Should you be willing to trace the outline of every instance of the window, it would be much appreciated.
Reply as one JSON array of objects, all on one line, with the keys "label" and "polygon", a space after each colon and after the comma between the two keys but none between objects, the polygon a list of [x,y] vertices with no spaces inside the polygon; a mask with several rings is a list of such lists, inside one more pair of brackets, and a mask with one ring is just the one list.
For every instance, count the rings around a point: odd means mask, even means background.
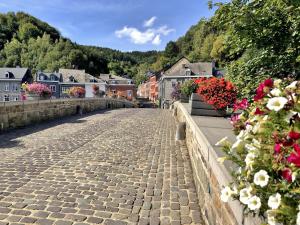
[{"label": "window", "polygon": [[19,96],[14,96],[13,99],[15,101],[19,101]]},{"label": "window", "polygon": [[9,78],[9,72],[6,72],[5,74],[5,78]]},{"label": "window", "polygon": [[186,76],[191,76],[191,69],[186,69]]},{"label": "window", "polygon": [[9,91],[9,83],[5,83],[4,85],[4,89],[5,91]]},{"label": "window", "polygon": [[15,92],[19,90],[19,85],[17,84],[12,84],[12,91]]},{"label": "window", "polygon": [[56,85],[50,85],[50,89],[52,93],[55,93],[56,91]]},{"label": "window", "polygon": [[69,88],[70,87],[61,87],[62,94],[63,93],[64,93],[68,92]]},{"label": "window", "polygon": [[131,90],[127,90],[127,95],[128,97],[132,97],[132,91]]},{"label": "window", "polygon": [[40,75],[39,77],[41,81],[45,80],[45,76],[44,75]]},{"label": "window", "polygon": [[4,101],[7,102],[9,101],[9,95],[4,95]]},{"label": "window", "polygon": [[50,78],[51,81],[56,81],[56,76],[55,75],[51,75]]},{"label": "window", "polygon": [[112,90],[112,93],[115,94],[116,94],[116,90]]}]

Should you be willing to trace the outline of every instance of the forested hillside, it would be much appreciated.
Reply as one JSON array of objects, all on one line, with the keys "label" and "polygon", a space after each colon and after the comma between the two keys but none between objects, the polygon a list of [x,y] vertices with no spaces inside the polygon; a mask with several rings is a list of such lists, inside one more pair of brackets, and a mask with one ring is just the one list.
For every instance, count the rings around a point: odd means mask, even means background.
[{"label": "forested hillside", "polygon": [[232,0],[231,2],[225,3],[209,3],[209,7],[218,7],[213,17],[209,19],[201,19],[198,24],[194,26],[182,37],[175,42],[168,43],[164,52],[153,65],[149,66],[154,69],[161,69],[182,56],[186,56],[190,61],[208,61],[215,60],[218,66],[226,69],[227,72],[226,77],[235,83],[238,87],[241,96],[246,96],[253,95],[258,84],[267,77],[298,79],[300,78],[300,0]]},{"label": "forested hillside", "polygon": [[148,52],[134,52],[126,53],[106,48],[78,45],[67,39],[62,37],[56,29],[33,17],[24,13],[16,13],[0,14],[0,66],[16,66],[31,67],[33,71],[40,70],[56,71],[59,67],[84,69],[94,75],[108,72],[120,75],[127,75],[134,78],[137,84],[147,79],[145,75],[147,71],[158,71],[166,69],[182,56],[187,57],[191,62],[215,60],[218,67],[225,68],[227,72],[225,76],[237,85],[241,96],[253,95],[256,86],[264,79],[268,77],[299,79],[300,73],[300,0],[233,0],[227,3],[215,3],[209,2],[209,7],[217,7],[214,16],[208,19],[201,19],[198,24],[192,26],[184,36],[175,41],[169,42],[163,52],[152,51]]},{"label": "forested hillside", "polygon": [[107,48],[96,47],[79,45],[61,36],[58,30],[43,22],[25,13],[19,12],[15,13],[0,14],[0,66],[14,67],[19,66],[32,68],[33,72],[39,70],[52,71],[56,71],[60,68],[73,68],[84,69],[88,72],[94,75],[111,72],[132,77],[137,73],[137,68],[140,63],[154,63],[158,54],[156,51],[146,52],[139,52],[125,53]]}]

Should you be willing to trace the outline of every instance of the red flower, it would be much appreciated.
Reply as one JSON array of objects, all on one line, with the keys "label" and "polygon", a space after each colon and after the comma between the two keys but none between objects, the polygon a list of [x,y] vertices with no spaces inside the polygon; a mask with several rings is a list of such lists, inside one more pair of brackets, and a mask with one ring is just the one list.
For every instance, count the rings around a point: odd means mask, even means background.
[{"label": "red flower", "polygon": [[257,115],[262,115],[266,112],[260,110],[259,108],[256,108],[256,110],[254,114]]},{"label": "red flower", "polygon": [[276,143],[274,147],[274,151],[276,154],[280,154],[281,152],[281,145],[277,143],[277,145]]},{"label": "red flower", "polygon": [[300,139],[300,133],[294,131],[290,131],[292,132],[288,132],[290,133],[288,135],[291,139],[296,140]]},{"label": "red flower", "polygon": [[271,87],[273,87],[273,83],[274,83],[272,79],[268,79],[264,81],[264,85],[267,87],[273,88]]},{"label": "red flower", "polygon": [[293,147],[295,151],[291,153],[289,157],[287,157],[287,161],[291,163],[295,164],[295,166],[300,167],[300,145],[298,144],[294,144]]},{"label": "red flower", "polygon": [[292,173],[291,169],[287,168],[285,168],[282,172],[281,170],[281,175],[284,179],[290,183],[291,181],[292,183]]},{"label": "red flower", "polygon": [[264,98],[265,94],[264,92],[265,84],[263,83],[261,83],[257,89],[256,91],[256,95],[254,97],[254,101],[258,101],[263,98]]}]

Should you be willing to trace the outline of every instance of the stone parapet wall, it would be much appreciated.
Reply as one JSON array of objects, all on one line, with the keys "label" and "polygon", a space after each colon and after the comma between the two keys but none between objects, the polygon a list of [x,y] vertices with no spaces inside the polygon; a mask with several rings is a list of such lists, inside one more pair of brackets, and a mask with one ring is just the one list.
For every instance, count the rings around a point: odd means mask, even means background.
[{"label": "stone parapet wall", "polygon": [[[186,143],[188,148],[192,166],[194,179],[197,191],[201,213],[206,225],[256,225],[261,224],[259,220],[255,218],[247,218],[243,216],[243,207],[238,201],[234,201],[227,203],[223,203],[220,199],[220,192],[223,186],[227,185],[233,180],[228,169],[225,165],[219,163],[217,160],[219,156],[213,147],[215,143],[210,143],[206,137],[187,110],[181,103],[177,102],[176,101],[175,106],[177,121],[186,123]],[[227,136],[225,132],[223,136]]]},{"label": "stone parapet wall", "polygon": [[34,101],[12,102],[6,102],[0,103],[0,132],[40,122],[58,118],[77,114],[83,112],[83,113],[103,109],[125,108],[129,108],[133,107],[133,103],[125,100],[121,100],[108,98],[93,98],[89,99],[87,98],[85,99],[60,99],[50,100]]}]

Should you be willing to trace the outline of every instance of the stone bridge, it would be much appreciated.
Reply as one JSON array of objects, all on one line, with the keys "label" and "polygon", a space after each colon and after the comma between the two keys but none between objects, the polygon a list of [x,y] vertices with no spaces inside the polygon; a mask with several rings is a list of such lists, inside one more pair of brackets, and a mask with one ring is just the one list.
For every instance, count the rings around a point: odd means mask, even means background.
[{"label": "stone bridge", "polygon": [[49,122],[20,129],[0,135],[0,224],[47,224],[65,225],[104,224],[108,225],[143,224],[159,225],[202,224],[197,196],[193,178],[193,174],[186,145],[182,143],[175,143],[175,121],[170,111],[155,109],[122,109],[110,111],[102,111],[85,115],[53,120]]}]

